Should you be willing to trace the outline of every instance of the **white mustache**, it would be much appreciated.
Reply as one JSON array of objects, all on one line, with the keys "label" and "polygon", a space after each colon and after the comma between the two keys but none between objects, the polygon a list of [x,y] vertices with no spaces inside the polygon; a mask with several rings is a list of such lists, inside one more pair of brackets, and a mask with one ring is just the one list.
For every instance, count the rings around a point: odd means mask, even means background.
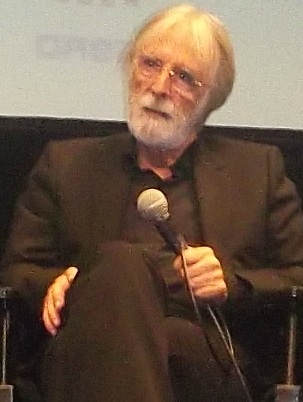
[{"label": "white mustache", "polygon": [[140,97],[139,102],[140,106],[144,108],[148,108],[160,113],[166,114],[171,117],[176,114],[175,113],[175,106],[171,101],[167,100],[158,100],[151,94],[147,94]]}]

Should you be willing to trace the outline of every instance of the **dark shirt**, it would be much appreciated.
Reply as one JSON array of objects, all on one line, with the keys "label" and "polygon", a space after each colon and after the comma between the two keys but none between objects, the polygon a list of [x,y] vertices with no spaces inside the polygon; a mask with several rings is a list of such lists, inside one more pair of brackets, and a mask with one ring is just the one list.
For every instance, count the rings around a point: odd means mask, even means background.
[{"label": "dark shirt", "polygon": [[172,263],[175,256],[173,252],[167,245],[152,223],[143,218],[137,210],[136,205],[139,194],[143,191],[150,188],[158,189],[163,192],[168,201],[171,224],[177,232],[183,235],[189,245],[197,245],[202,243],[202,231],[199,225],[198,210],[194,190],[192,176],[192,153],[196,144],[193,144],[182,156],[172,168],[172,178],[168,180],[163,180],[151,171],[141,170],[138,166],[135,155],[129,155],[125,168],[130,169],[131,182],[132,182],[130,201],[125,216],[122,234],[122,238],[133,244],[141,247],[150,257],[154,262],[163,277],[170,296],[170,310],[168,314],[180,315],[175,311],[175,305],[179,307],[185,305],[192,309],[188,294],[187,294],[183,283],[172,267]]}]

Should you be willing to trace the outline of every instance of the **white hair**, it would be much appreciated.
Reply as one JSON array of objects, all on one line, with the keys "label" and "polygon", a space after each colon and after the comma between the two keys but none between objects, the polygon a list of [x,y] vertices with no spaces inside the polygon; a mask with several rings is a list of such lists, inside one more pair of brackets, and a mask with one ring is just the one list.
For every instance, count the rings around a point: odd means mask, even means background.
[{"label": "white hair", "polygon": [[170,32],[176,35],[176,40],[180,41],[184,39],[191,42],[197,53],[197,57],[201,59],[201,71],[206,80],[210,90],[208,96],[208,100],[201,114],[201,123],[204,123],[209,114],[224,104],[233,87],[235,75],[235,67],[233,51],[227,30],[218,18],[207,12],[186,4],[171,7],[164,10],[157,14],[144,25],[135,37],[133,41],[128,47],[126,55],[126,63],[130,76],[133,71],[133,62],[137,49],[141,48],[144,43],[145,39],[152,36],[161,38],[166,34]]}]

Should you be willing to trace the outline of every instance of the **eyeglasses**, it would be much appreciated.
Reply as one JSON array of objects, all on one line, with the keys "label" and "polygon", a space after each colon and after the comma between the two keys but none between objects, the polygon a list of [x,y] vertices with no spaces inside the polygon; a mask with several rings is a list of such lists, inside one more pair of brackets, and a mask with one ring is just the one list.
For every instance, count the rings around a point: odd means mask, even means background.
[{"label": "eyeglasses", "polygon": [[192,73],[188,71],[184,68],[176,66],[170,69],[164,66],[160,60],[152,56],[146,55],[140,55],[136,61],[137,67],[139,72],[143,75],[149,78],[154,78],[159,75],[165,69],[170,77],[172,84],[177,90],[184,91],[189,91],[196,87],[202,87],[202,82],[196,79]]}]

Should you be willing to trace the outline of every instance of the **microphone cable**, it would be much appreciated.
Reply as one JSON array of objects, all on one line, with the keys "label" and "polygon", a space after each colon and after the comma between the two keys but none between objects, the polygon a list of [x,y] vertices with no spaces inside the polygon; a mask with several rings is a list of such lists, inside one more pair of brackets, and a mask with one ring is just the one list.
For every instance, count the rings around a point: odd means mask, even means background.
[{"label": "microphone cable", "polygon": [[[209,314],[213,321],[227,352],[242,386],[244,392],[247,398],[247,402],[254,402],[251,396],[243,374],[236,359],[232,342],[232,339],[228,327],[224,318],[222,314],[218,308],[214,309],[207,303],[206,307]],[[180,250],[181,257],[186,289],[188,290],[192,303],[196,316],[198,323],[202,326],[202,319],[195,295],[194,296],[193,290],[189,283],[188,273],[187,272],[188,268],[184,254],[184,250],[186,249],[186,245],[185,240]],[[219,319],[222,323],[220,325]]]}]

